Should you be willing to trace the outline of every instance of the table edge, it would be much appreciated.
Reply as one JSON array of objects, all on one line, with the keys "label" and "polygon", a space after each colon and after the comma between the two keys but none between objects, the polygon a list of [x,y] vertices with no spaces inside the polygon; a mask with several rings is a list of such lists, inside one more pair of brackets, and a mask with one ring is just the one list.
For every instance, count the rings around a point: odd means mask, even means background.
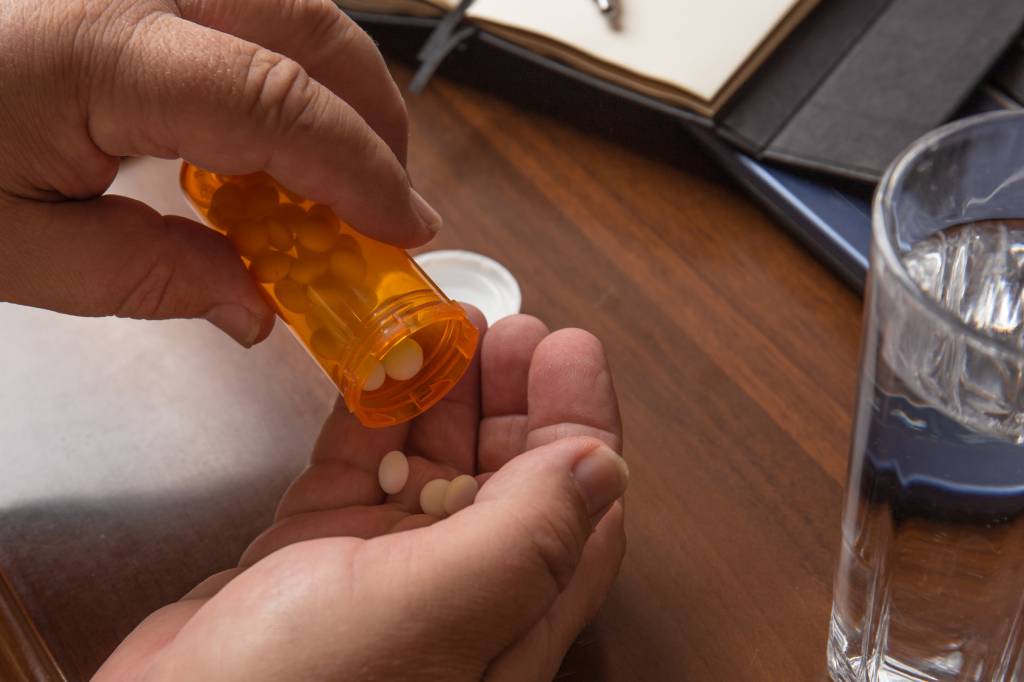
[{"label": "table edge", "polygon": [[11,682],[66,682],[67,678],[61,670],[35,624],[28,615],[22,603],[6,575],[0,569],[0,676]]}]

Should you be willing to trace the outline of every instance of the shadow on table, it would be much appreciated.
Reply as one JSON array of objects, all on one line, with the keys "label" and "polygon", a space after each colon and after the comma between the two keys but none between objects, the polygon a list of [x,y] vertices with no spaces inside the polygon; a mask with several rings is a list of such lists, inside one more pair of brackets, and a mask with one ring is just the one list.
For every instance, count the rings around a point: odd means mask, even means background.
[{"label": "shadow on table", "polygon": [[[68,680],[88,680],[114,648],[150,613],[174,601],[211,574],[234,566],[248,543],[270,524],[279,494],[267,489],[266,481],[253,479],[179,495],[157,493],[93,498],[66,498],[8,508],[0,513],[0,567],[7,575]],[[603,638],[609,634],[590,626],[574,644],[557,679],[605,680]]]},{"label": "shadow on table", "polygon": [[0,564],[69,680],[88,679],[117,644],[149,613],[177,599],[210,574],[233,566],[248,543],[270,523],[285,480],[269,486],[266,480],[233,480],[230,485],[182,494],[159,493],[89,498],[61,498],[6,508],[0,512]]}]

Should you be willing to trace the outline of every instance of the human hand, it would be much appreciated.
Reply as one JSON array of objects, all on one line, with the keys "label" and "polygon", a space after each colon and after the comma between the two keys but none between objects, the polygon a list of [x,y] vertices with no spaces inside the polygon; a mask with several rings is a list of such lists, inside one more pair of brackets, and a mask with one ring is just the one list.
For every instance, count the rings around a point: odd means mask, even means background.
[{"label": "human hand", "polygon": [[235,174],[265,170],[295,192],[332,207],[341,217],[370,236],[406,247],[425,242],[434,234],[441,219],[411,187],[404,166],[407,137],[406,111],[399,93],[372,41],[328,0],[61,0],[4,0],[0,10],[0,300],[82,315],[115,315],[138,318],[205,317],[245,346],[269,334],[274,315],[225,239],[191,220],[158,214],[143,204],[122,197],[100,196],[114,178],[121,156],[140,155],[185,159],[217,173]]},{"label": "human hand", "polygon": [[[274,524],[250,545],[237,568],[211,577],[181,600],[152,614],[125,640],[97,674],[96,681],[123,680],[356,680],[529,682],[552,679],[573,639],[601,605],[618,571],[625,545],[621,496],[627,480],[623,461],[613,453],[622,447],[617,404],[602,347],[594,337],[577,329],[551,333],[536,318],[518,316],[502,320],[483,336],[481,351],[464,380],[437,406],[411,423],[382,430],[365,429],[339,405],[325,424],[308,467],[282,498]],[[418,493],[426,481],[470,472],[484,482],[474,504],[441,521],[418,513]],[[410,456],[410,478],[403,492],[388,497],[378,488],[377,465],[385,452],[400,448]]]}]

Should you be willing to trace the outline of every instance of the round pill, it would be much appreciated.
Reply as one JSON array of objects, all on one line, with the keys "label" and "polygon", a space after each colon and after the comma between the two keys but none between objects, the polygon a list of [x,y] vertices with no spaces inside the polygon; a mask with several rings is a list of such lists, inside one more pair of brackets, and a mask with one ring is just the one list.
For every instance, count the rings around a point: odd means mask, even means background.
[{"label": "round pill", "polygon": [[295,203],[301,203],[306,200],[300,195],[280,185],[279,188],[286,196],[289,200]]},{"label": "round pill", "polygon": [[228,235],[238,253],[248,258],[252,258],[267,249],[270,245],[269,230],[264,222],[253,220],[242,220],[229,226]]},{"label": "round pill", "polygon": [[224,184],[214,191],[208,215],[209,219],[216,225],[226,229],[231,222],[243,213],[245,198],[244,191],[238,186],[234,184]]},{"label": "round pill", "polygon": [[363,385],[363,391],[374,391],[379,389],[383,384],[386,378],[386,373],[382,364],[377,362]]},{"label": "round pill", "polygon": [[291,249],[293,244],[294,239],[290,228],[278,218],[272,218],[267,220],[269,232],[269,240],[272,247],[280,251],[287,251]]},{"label": "round pill", "polygon": [[299,223],[306,219],[306,211],[296,204],[288,203],[282,203],[277,206],[273,213],[272,217],[280,222],[294,233]]},{"label": "round pill", "polygon": [[247,214],[254,218],[265,218],[277,207],[279,199],[278,191],[268,176],[261,178],[254,178],[253,184],[245,189],[245,206]]},{"label": "round pill", "polygon": [[348,284],[360,284],[366,276],[367,267],[366,262],[360,253],[347,249],[335,249],[330,255],[330,269],[334,275]]},{"label": "round pill", "polygon": [[340,283],[330,275],[326,275],[317,279],[308,289],[308,296],[317,306],[324,306],[347,316],[354,314],[358,316],[366,315],[375,308],[377,301],[375,293],[369,288],[348,286]]},{"label": "round pill", "polygon": [[338,234],[336,226],[321,217],[314,214],[310,214],[298,224],[296,235],[299,244],[310,251],[321,253],[329,251],[334,244]]},{"label": "round pill", "polygon": [[356,239],[349,235],[345,234],[339,234],[335,243],[335,248],[349,250],[361,255],[361,250]]},{"label": "round pill", "polygon": [[283,307],[293,312],[300,313],[305,313],[311,310],[313,306],[306,293],[306,287],[289,279],[284,279],[274,284],[274,293],[277,299]]},{"label": "round pill", "polygon": [[446,490],[443,502],[444,509],[447,515],[451,515],[472,504],[475,498],[479,488],[478,484],[475,478],[469,475],[460,475],[451,481]]},{"label": "round pill", "polygon": [[292,264],[288,274],[291,279],[301,284],[309,284],[328,271],[329,267],[328,259],[324,254],[310,253],[300,255]]},{"label": "round pill", "polygon": [[306,325],[310,330],[312,332],[322,328],[325,328],[327,325],[320,313],[321,311],[311,310],[305,314],[305,321]]},{"label": "round pill", "polygon": [[343,349],[342,339],[327,328],[320,328],[313,332],[310,338],[310,344],[315,352],[320,356],[331,359],[336,359],[340,356]]},{"label": "round pill", "polygon": [[386,454],[381,461],[378,470],[378,477],[381,488],[386,493],[391,495],[399,493],[405,487],[409,474],[409,466],[408,459],[401,451],[395,450]]},{"label": "round pill", "polygon": [[421,491],[419,500],[422,511],[426,514],[437,517],[444,517],[444,498],[450,482],[444,479],[434,479],[425,484]]},{"label": "round pill", "polygon": [[339,220],[332,210],[327,206],[323,204],[315,204],[308,209],[307,214],[312,217],[329,225],[337,232],[339,227]]},{"label": "round pill", "polygon": [[272,283],[281,280],[288,275],[292,260],[288,255],[273,251],[266,251],[254,257],[250,265],[250,271],[259,282]]},{"label": "round pill", "polygon": [[387,375],[393,379],[400,381],[411,379],[419,372],[423,364],[423,352],[421,346],[413,338],[406,338],[396,345],[383,359],[383,364]]}]

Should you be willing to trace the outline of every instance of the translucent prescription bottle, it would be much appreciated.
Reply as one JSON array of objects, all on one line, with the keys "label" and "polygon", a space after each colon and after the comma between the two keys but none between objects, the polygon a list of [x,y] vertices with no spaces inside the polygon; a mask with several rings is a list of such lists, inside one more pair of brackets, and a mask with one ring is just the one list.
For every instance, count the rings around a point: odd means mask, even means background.
[{"label": "translucent prescription bottle", "polygon": [[240,176],[218,175],[185,163],[180,174],[184,192],[208,225],[229,238],[250,273],[262,287],[277,312],[340,390],[348,407],[365,426],[383,427],[409,420],[438,402],[460,380],[475,351],[478,333],[458,304],[451,302],[403,250],[365,237],[337,218],[328,207],[307,200],[287,190],[263,173]]}]

